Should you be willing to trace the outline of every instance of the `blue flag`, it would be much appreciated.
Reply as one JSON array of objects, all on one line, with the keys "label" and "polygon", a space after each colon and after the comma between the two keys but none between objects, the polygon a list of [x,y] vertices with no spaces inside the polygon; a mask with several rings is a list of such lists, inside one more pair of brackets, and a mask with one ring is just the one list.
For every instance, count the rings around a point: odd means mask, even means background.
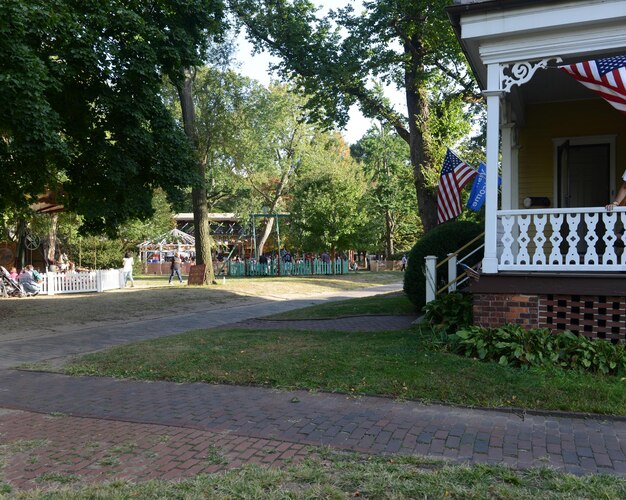
[{"label": "blue flag", "polygon": [[[486,166],[481,162],[479,165],[477,174],[475,177],[473,184],[466,207],[478,212],[483,207],[486,197]],[[501,186],[501,179],[498,175],[498,185]]]}]

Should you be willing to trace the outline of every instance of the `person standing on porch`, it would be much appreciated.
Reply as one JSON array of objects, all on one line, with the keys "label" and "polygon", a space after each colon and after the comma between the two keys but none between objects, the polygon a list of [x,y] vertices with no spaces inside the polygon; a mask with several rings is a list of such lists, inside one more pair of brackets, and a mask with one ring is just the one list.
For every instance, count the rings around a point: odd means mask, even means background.
[{"label": "person standing on porch", "polygon": [[610,212],[616,207],[621,205],[626,197],[626,170],[622,177],[623,182],[616,195],[614,201],[607,205],[606,206],[606,210]]},{"label": "person standing on porch", "polygon": [[133,268],[134,260],[130,252],[127,251],[123,259],[123,267],[124,287],[126,287],[127,282],[130,281],[131,283],[131,287],[134,287]]}]

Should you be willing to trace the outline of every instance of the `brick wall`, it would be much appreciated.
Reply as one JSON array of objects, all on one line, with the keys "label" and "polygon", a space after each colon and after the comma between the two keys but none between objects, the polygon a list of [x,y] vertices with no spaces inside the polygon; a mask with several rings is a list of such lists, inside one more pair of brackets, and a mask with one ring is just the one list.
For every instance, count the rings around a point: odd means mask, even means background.
[{"label": "brick wall", "polygon": [[474,300],[473,310],[474,318],[474,324],[482,326],[499,326],[507,323],[523,325],[529,327],[536,327],[539,316],[539,298],[535,295],[509,294],[486,294],[474,293]]},{"label": "brick wall", "polygon": [[473,309],[475,325],[494,327],[506,324],[518,324],[529,328],[533,327],[548,328],[554,331],[568,330],[592,338],[598,338],[626,344],[626,297],[591,296],[547,294],[543,295],[531,294],[515,294],[473,293],[474,302]]}]

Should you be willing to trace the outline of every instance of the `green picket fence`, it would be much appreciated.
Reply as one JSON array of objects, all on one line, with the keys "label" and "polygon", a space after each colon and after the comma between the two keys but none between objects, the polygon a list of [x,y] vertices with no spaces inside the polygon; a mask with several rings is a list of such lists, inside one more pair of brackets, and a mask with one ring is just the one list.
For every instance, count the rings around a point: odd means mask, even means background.
[{"label": "green picket fence", "polygon": [[338,260],[334,262],[326,263],[318,259],[313,260],[292,262],[281,262],[279,270],[279,265],[276,261],[266,264],[262,264],[252,261],[246,261],[230,262],[226,265],[228,276],[297,276],[347,274],[349,271],[349,264],[348,260]]}]

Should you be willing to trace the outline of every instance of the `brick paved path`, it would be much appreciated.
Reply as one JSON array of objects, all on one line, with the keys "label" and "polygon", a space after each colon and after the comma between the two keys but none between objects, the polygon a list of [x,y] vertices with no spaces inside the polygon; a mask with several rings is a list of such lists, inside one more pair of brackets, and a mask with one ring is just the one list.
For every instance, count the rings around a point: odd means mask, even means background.
[{"label": "brick paved path", "polygon": [[[343,395],[234,386],[132,381],[93,377],[68,377],[63,375],[0,369],[0,478],[17,488],[33,488],[50,471],[83,481],[128,478],[138,481],[153,478],[176,479],[251,462],[278,466],[308,455],[308,445],[321,445],[367,453],[396,453],[429,455],[470,462],[506,463],[518,467],[549,465],[577,474],[602,472],[626,475],[626,422],[556,416],[519,415],[511,413],[467,409],[367,397],[355,398]],[[183,325],[180,318],[145,321],[126,326],[125,330],[92,329],[59,337],[0,343],[0,368],[12,366],[19,361],[38,361],[48,357],[88,351],[133,340],[168,335],[195,325],[218,325],[209,313],[195,315]],[[369,330],[404,328],[413,317],[369,317],[308,321],[271,321],[254,319],[256,305],[226,315],[237,327]],[[294,306],[278,302],[268,309],[268,304],[262,304],[263,315]],[[2,450],[16,449],[7,454],[2,467]]]},{"label": "brick paved path", "polygon": [[[203,431],[208,443],[215,443],[219,435],[236,436],[249,443],[233,450],[254,455],[259,447],[258,440],[266,440],[272,447],[282,443],[291,454],[303,451],[290,445],[329,445],[336,448],[369,453],[398,453],[430,455],[471,462],[506,463],[516,467],[551,465],[573,473],[592,473],[601,472],[626,474],[626,423],[591,419],[537,416],[419,404],[372,397],[353,398],[343,395],[221,385],[131,381],[92,377],[72,377],[45,373],[6,371],[0,373],[0,407],[115,421],[114,428],[122,422],[143,426],[150,424],[157,426],[155,431],[140,426],[136,432],[158,434],[165,427],[178,430],[182,440],[170,443],[170,447],[180,447],[186,466],[176,464],[171,470],[182,477],[187,469],[196,470],[203,450],[188,449],[189,430]],[[22,429],[22,419],[16,418],[14,424],[1,417],[0,431],[13,438],[16,432],[12,425]],[[233,460],[241,460],[241,455],[234,454]],[[134,431],[128,430],[128,440]],[[143,448],[152,449],[150,443]]]}]

